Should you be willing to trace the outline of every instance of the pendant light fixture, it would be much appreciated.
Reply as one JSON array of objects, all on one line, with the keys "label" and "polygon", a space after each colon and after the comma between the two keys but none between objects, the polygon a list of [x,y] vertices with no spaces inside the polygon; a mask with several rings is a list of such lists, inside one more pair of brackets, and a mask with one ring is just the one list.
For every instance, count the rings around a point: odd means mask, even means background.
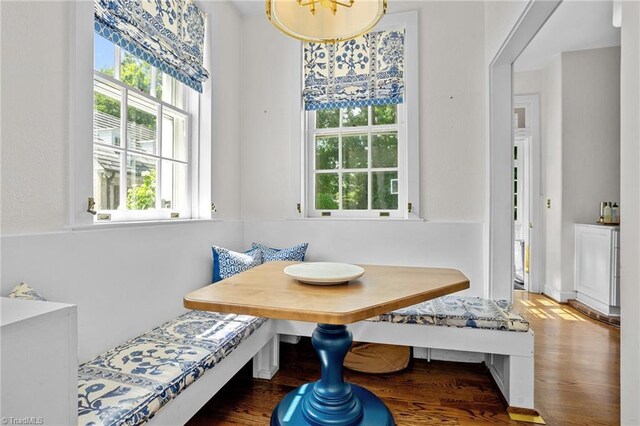
[{"label": "pendant light fixture", "polygon": [[386,12],[387,0],[266,0],[266,14],[272,24],[287,35],[307,42],[324,43],[334,43],[355,38],[367,32],[373,28]]}]

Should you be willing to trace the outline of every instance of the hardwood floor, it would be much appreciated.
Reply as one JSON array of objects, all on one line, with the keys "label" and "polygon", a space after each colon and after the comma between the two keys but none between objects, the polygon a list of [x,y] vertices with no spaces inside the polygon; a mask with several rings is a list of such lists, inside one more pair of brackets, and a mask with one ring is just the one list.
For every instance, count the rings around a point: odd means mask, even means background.
[{"label": "hardwood floor", "polygon": [[[515,303],[519,311],[529,320],[536,335],[536,407],[548,425],[619,425],[619,329],[590,319],[566,305],[560,305],[543,296],[516,292]],[[510,420],[504,403],[484,365],[418,360],[413,360],[408,369],[400,373],[381,375],[369,375],[345,370],[346,379],[364,386],[380,396],[391,410],[398,425],[427,425],[431,424],[472,425],[494,424],[507,425],[525,424]],[[297,345],[281,344],[281,369],[271,381],[251,379],[250,363],[195,415],[188,424],[192,426],[205,425],[267,425],[273,408],[284,395],[304,382],[317,380],[319,373],[318,361],[308,338]]]}]

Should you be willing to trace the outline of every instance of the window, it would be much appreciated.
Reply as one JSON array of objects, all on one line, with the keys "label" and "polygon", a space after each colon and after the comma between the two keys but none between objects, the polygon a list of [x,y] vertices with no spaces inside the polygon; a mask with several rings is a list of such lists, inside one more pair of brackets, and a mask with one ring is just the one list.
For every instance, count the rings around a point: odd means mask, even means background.
[{"label": "window", "polygon": [[112,220],[134,220],[190,217],[190,161],[189,114],[186,107],[189,88],[155,67],[95,33],[94,40],[93,146],[93,196],[95,201],[96,221],[108,217]]},{"label": "window", "polygon": [[299,187],[300,201],[296,200],[296,215],[306,217],[359,218],[388,218],[419,219],[419,166],[417,13],[412,11],[386,15],[372,32],[351,40],[331,45],[305,43],[301,51],[302,74],[300,83],[302,101],[298,104],[303,110],[302,141],[298,148],[292,144],[292,165],[300,161],[301,181],[293,184],[295,197]]},{"label": "window", "polygon": [[311,201],[311,215],[316,216],[377,217],[401,217],[404,213],[404,197],[399,183],[404,172],[404,165],[401,159],[405,150],[405,133],[401,125],[404,121],[404,104],[385,105],[323,110],[308,112],[308,147],[307,152],[311,153],[309,161],[309,183],[313,197]]}]

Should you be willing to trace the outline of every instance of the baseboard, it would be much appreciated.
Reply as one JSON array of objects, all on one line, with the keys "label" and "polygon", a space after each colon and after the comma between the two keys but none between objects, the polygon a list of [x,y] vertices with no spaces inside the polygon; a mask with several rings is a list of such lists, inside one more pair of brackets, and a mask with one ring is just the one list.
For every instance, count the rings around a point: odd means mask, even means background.
[{"label": "baseboard", "polygon": [[560,303],[567,303],[571,299],[575,299],[576,295],[576,291],[562,292],[553,287],[549,285],[545,285],[544,288],[543,293],[547,296],[556,301]]}]

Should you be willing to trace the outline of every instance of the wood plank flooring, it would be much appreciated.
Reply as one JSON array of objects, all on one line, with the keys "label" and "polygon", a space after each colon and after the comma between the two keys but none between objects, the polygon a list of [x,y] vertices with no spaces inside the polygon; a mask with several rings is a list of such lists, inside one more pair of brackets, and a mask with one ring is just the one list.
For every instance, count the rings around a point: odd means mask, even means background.
[{"label": "wood plank flooring", "polygon": [[[516,292],[515,303],[518,310],[529,320],[536,335],[536,407],[549,425],[619,425],[619,329],[590,319],[566,305],[560,305],[543,296]],[[369,375],[346,370],[346,379],[369,389],[382,398],[392,412],[398,425],[519,425],[525,424],[510,420],[504,403],[484,365],[418,360],[413,360],[408,369],[400,373],[381,375]],[[190,420],[189,426],[210,425],[268,425],[272,409],[284,395],[304,382],[317,380],[319,373],[318,361],[308,338],[297,345],[281,344],[281,369],[271,381],[251,378],[250,363],[239,373]]]}]

